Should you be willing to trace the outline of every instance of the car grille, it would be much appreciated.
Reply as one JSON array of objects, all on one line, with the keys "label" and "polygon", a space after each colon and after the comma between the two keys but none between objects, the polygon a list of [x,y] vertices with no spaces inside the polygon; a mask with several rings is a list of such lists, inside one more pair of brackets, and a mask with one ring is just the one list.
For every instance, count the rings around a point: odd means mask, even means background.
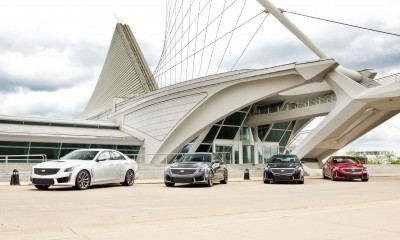
[{"label": "car grille", "polygon": [[360,172],[363,170],[360,168],[343,168],[343,171],[346,172]]},{"label": "car grille", "polygon": [[294,168],[273,168],[271,169],[273,173],[280,174],[290,174],[294,172]]},{"label": "car grille", "polygon": [[273,179],[275,180],[280,181],[292,181],[294,180],[292,176],[277,176]]},{"label": "car grille", "polygon": [[34,173],[38,175],[51,175],[56,174],[59,170],[59,168],[34,168]]},{"label": "car grille", "polygon": [[193,178],[173,178],[172,177],[171,182],[180,183],[193,183]]},{"label": "car grille", "polygon": [[171,169],[172,174],[180,175],[184,175],[193,174],[195,173],[197,169]]},{"label": "car grille", "polygon": [[43,179],[33,178],[32,180],[33,184],[38,185],[50,185],[54,184],[54,180],[52,179]]}]

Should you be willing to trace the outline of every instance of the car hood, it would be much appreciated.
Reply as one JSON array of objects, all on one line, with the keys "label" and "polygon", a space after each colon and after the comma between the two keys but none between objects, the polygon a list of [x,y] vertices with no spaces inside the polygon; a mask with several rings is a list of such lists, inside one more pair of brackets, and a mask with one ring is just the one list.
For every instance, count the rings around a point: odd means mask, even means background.
[{"label": "car hood", "polygon": [[175,163],[169,166],[172,168],[197,168],[205,165],[209,166],[211,165],[206,163],[200,162],[189,162],[185,163]]},{"label": "car hood", "polygon": [[301,164],[297,163],[271,163],[267,165],[271,168],[294,168],[298,166],[301,166]]},{"label": "car hood", "polygon": [[86,164],[91,161],[81,160],[53,160],[55,161],[51,161],[40,163],[34,166],[34,168],[63,168],[80,165]]},{"label": "car hood", "polygon": [[334,165],[340,168],[363,168],[363,165],[359,164],[343,163],[339,163]]}]

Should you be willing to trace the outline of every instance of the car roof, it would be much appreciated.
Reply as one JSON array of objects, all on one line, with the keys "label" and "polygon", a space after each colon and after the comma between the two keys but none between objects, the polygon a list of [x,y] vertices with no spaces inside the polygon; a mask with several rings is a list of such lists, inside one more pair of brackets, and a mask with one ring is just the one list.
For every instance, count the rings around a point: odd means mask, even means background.
[{"label": "car roof", "polygon": [[87,148],[83,149],[78,149],[74,151],[92,151],[90,150],[95,151],[105,151],[103,150],[112,151],[119,151],[117,150],[111,149],[97,148]]},{"label": "car roof", "polygon": [[354,156],[342,155],[339,155],[335,156],[330,156],[333,158],[356,158]]},{"label": "car roof", "polygon": [[297,155],[291,154],[277,154],[275,155],[271,156],[273,157],[297,157]]}]

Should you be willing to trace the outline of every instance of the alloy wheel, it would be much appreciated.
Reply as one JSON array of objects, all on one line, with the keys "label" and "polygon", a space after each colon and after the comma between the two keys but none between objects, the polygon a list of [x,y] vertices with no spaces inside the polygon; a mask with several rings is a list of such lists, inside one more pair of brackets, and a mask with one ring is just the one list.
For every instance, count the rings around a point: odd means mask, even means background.
[{"label": "alloy wheel", "polygon": [[87,189],[90,183],[90,176],[88,172],[84,170],[83,170],[79,172],[76,179],[76,187],[80,190],[82,190]]},{"label": "alloy wheel", "polygon": [[125,176],[125,180],[123,184],[125,186],[132,186],[134,182],[135,178],[135,174],[134,174],[133,170],[129,169],[131,170],[128,170]]}]

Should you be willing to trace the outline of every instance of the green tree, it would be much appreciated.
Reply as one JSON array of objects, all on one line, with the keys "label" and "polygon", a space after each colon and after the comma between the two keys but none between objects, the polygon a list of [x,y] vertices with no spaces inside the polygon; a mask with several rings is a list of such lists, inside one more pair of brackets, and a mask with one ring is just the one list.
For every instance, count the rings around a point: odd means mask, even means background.
[{"label": "green tree", "polygon": [[357,157],[362,157],[360,153],[361,152],[358,152],[354,150],[348,150],[344,153],[347,155]]},{"label": "green tree", "polygon": [[395,160],[396,160],[396,155],[394,151],[388,152],[390,151],[388,151],[384,153],[385,160],[389,163],[390,163]]}]

